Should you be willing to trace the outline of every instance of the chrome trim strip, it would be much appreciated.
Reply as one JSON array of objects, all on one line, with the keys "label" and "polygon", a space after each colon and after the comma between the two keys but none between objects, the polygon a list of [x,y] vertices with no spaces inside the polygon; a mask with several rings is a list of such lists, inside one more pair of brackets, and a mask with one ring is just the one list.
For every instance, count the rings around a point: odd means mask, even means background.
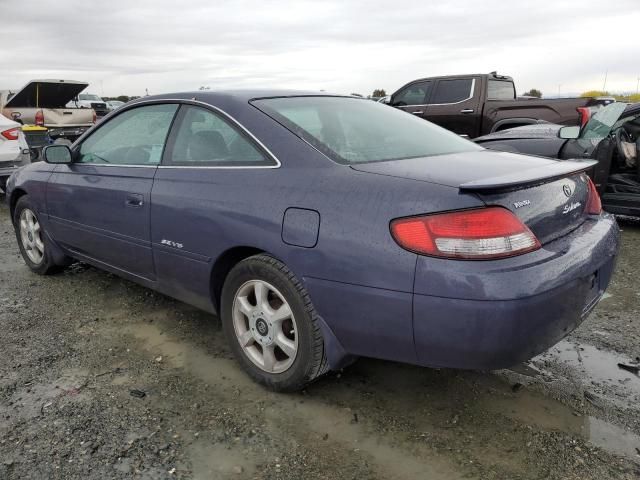
[{"label": "chrome trim strip", "polygon": [[448,105],[454,105],[462,103],[467,101],[473,98],[475,91],[475,86],[476,80],[474,77],[472,80],[472,84],[470,94],[470,96],[460,101],[451,103],[447,103],[425,104],[418,104],[404,105],[397,108],[416,107],[425,107],[429,106]]},{"label": "chrome trim strip", "polygon": [[75,162],[66,165],[80,166],[84,166],[84,165],[88,166],[101,167],[114,167],[135,168],[158,168],[160,164],[149,165],[127,164],[100,163],[80,162]]},{"label": "chrome trim strip", "polygon": [[427,104],[431,106],[442,105],[454,105],[462,103],[472,99],[475,91],[475,87],[476,79],[474,78],[473,77],[472,82],[471,89],[469,97],[466,98],[457,102],[447,103]]},{"label": "chrome trim strip", "polygon": [[280,165],[250,166],[251,165],[235,166],[213,166],[209,165],[199,166],[168,165],[160,165],[156,168],[163,169],[276,169],[280,167]]}]

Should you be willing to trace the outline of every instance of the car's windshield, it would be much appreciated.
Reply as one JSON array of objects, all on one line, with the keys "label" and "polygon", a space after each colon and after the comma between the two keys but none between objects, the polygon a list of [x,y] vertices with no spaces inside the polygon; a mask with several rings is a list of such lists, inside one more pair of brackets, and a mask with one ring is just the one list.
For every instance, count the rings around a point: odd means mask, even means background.
[{"label": "car's windshield", "polygon": [[625,103],[616,102],[599,109],[591,118],[580,134],[582,139],[600,139],[604,138],[609,134],[627,106],[627,104]]},{"label": "car's windshield", "polygon": [[347,97],[307,96],[254,100],[254,105],[338,163],[348,164],[412,158],[452,153],[482,150],[482,148],[451,132],[403,111],[370,101]]},{"label": "car's windshield", "polygon": [[98,95],[92,94],[80,94],[79,97],[80,101],[81,100],[87,101],[85,100],[94,101],[102,101],[102,100]]}]

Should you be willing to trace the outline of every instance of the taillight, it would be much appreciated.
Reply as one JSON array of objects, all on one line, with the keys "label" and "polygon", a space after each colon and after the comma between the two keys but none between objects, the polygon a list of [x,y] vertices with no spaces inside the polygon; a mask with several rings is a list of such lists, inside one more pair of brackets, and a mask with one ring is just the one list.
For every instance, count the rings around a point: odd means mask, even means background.
[{"label": "taillight", "polygon": [[14,128],[10,129],[0,132],[0,136],[1,135],[8,140],[18,140],[19,136],[19,128]]},{"label": "taillight", "polygon": [[93,114],[92,118],[93,118],[92,122],[95,124],[97,120],[97,115],[95,110],[92,110]]},{"label": "taillight", "polygon": [[38,126],[44,126],[44,114],[42,110],[38,110],[35,115],[35,124]]},{"label": "taillight", "polygon": [[578,107],[577,110],[579,114],[580,126],[581,128],[585,126],[588,122],[590,118],[591,114],[591,109],[588,107]]},{"label": "taillight", "polygon": [[600,197],[595,185],[591,179],[592,178],[587,177],[588,181],[588,198],[585,209],[585,213],[592,215],[599,215],[602,211],[602,206]]},{"label": "taillight", "polygon": [[491,259],[514,256],[539,249],[541,245],[533,233],[510,211],[501,207],[487,207],[487,208],[396,219],[391,222],[391,232],[394,239],[403,248],[421,254],[440,257],[467,259]]}]

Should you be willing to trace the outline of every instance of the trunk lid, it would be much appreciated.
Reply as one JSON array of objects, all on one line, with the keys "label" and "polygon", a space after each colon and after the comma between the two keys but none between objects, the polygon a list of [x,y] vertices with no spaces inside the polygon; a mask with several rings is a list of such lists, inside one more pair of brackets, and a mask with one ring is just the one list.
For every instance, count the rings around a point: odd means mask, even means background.
[{"label": "trunk lid", "polygon": [[582,224],[589,217],[585,212],[589,194],[587,175],[583,173],[575,173],[559,178],[548,180],[530,186],[487,189],[475,191],[479,198],[487,205],[500,205],[510,210],[529,227],[543,245],[548,242],[567,234]]},{"label": "trunk lid", "polygon": [[499,205],[509,209],[529,227],[542,244],[565,235],[582,224],[587,217],[585,210],[589,193],[587,176],[583,172],[594,165],[595,161],[561,161],[510,153],[485,150],[481,151],[358,165],[351,165],[354,170],[446,185],[477,196],[487,205]]},{"label": "trunk lid", "polygon": [[64,108],[67,103],[72,100],[89,85],[87,83],[69,80],[32,80],[8,100],[5,107],[14,108],[24,107],[45,108]]}]

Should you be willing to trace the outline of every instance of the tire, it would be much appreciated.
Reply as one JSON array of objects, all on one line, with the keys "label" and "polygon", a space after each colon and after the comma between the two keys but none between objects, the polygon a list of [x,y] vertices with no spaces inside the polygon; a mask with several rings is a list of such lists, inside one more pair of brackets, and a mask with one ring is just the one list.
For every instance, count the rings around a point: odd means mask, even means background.
[{"label": "tire", "polygon": [[[14,212],[14,227],[18,244],[23,258],[28,267],[34,272],[41,275],[46,275],[55,273],[61,270],[64,266],[56,264],[53,260],[51,253],[52,246],[45,233],[44,228],[39,222],[36,208],[32,203],[28,195],[24,195],[18,199]],[[28,216],[31,214],[39,226],[39,230],[36,232],[31,228],[31,236],[32,240],[29,247],[27,241],[23,240],[21,231],[22,225],[23,215]],[[36,251],[41,253],[41,258],[39,259],[33,255]],[[40,247],[36,246],[35,238],[38,238]]]},{"label": "tire", "polygon": [[0,177],[0,190],[4,193],[6,193],[6,187],[8,179],[8,177]]},{"label": "tire", "polygon": [[[308,294],[302,284],[285,265],[271,256],[260,254],[239,262],[226,277],[221,296],[221,317],[224,333],[234,354],[244,370],[257,382],[274,391],[288,392],[300,390],[326,372],[328,368],[323,339],[317,315]],[[266,304],[257,300],[258,293],[266,290]],[[266,355],[273,349],[274,355]]]}]

